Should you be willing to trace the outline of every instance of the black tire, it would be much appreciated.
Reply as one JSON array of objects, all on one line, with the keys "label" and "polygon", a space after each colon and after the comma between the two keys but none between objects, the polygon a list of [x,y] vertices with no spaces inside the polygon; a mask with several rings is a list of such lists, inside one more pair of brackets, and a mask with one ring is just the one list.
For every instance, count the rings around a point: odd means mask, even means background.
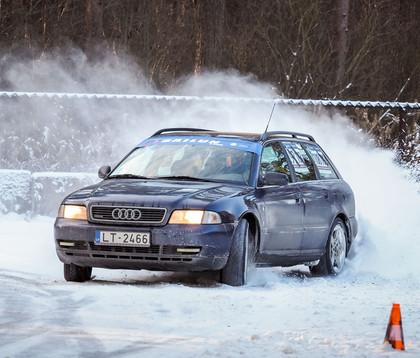
[{"label": "black tire", "polygon": [[247,277],[250,265],[254,260],[255,252],[253,243],[249,238],[249,222],[242,218],[239,222],[233,236],[230,252],[226,266],[221,270],[221,282],[231,286],[240,286],[245,285],[247,281]]},{"label": "black tire", "polygon": [[312,274],[325,276],[330,275],[338,275],[343,269],[347,252],[348,235],[344,223],[340,218],[336,218],[333,223],[327,242],[325,252],[321,257],[319,263],[315,266],[311,266],[310,270]]},{"label": "black tire", "polygon": [[83,282],[87,281],[91,279],[92,269],[92,267],[83,267],[73,264],[64,264],[64,277],[66,281],[75,282]]}]

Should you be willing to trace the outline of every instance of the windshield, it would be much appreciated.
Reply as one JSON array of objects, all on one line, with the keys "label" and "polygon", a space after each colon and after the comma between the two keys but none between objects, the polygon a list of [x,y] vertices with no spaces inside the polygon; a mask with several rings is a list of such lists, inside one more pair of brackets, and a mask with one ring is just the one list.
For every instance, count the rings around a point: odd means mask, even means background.
[{"label": "windshield", "polygon": [[137,177],[175,179],[193,179],[211,181],[224,181],[248,184],[249,180],[253,153],[245,150],[214,146],[187,144],[159,144],[161,145],[144,146],[136,148],[111,174],[110,177]]}]

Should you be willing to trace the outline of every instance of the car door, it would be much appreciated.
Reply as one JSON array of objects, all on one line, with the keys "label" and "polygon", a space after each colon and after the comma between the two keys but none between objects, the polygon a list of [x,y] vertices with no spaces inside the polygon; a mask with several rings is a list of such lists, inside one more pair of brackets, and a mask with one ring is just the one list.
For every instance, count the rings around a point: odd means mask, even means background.
[{"label": "car door", "polygon": [[321,181],[315,180],[302,183],[301,188],[305,204],[304,227],[305,229],[302,242],[301,250],[306,253],[322,251],[325,247],[329,232],[329,229],[333,219],[332,210],[332,196],[327,186]]},{"label": "car door", "polygon": [[305,189],[302,188],[307,194],[305,222],[305,232],[302,247],[303,250],[324,250],[331,225],[337,214],[338,209],[336,205],[337,199],[337,187],[339,184],[339,176],[335,169],[321,148],[316,143],[303,145],[312,161],[316,170],[318,180],[308,181]]},{"label": "car door", "polygon": [[293,158],[292,163],[295,173],[303,198],[305,207],[304,218],[304,231],[301,248],[303,254],[315,253],[323,250],[328,236],[331,223],[334,218],[333,207],[333,195],[330,188],[328,180],[322,179],[330,179],[336,175],[331,166],[329,166],[326,157],[323,156],[320,147],[315,144],[305,144],[297,142],[285,142],[284,145],[289,156]]},{"label": "car door", "polygon": [[[303,236],[303,218],[304,208],[301,193],[299,187],[292,182],[292,177],[290,171],[290,164],[283,152],[283,149],[279,142],[270,142],[263,149],[260,166],[260,180],[259,187],[256,192],[261,221],[261,232],[260,253],[264,255],[276,255],[297,254],[299,253]],[[276,185],[268,185],[264,183],[264,178],[267,172],[276,172],[285,174],[289,177],[290,184],[282,186]]]}]

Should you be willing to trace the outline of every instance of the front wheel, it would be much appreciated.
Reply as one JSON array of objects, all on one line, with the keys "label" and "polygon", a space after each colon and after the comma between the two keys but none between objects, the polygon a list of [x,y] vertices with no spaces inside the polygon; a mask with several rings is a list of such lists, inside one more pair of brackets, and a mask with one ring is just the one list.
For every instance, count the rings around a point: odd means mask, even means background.
[{"label": "front wheel", "polygon": [[340,218],[336,218],[333,223],[331,231],[328,238],[325,253],[321,257],[318,265],[310,267],[310,271],[314,274],[319,275],[335,275],[339,274],[342,270],[344,266],[347,250],[347,232],[345,226],[343,222]]},{"label": "front wheel", "polygon": [[231,247],[227,263],[221,272],[221,282],[233,286],[241,286],[246,284],[249,267],[254,260],[255,252],[252,240],[250,240],[249,224],[247,220],[243,219],[239,221],[239,222],[233,236]]},{"label": "front wheel", "polygon": [[66,281],[75,282],[83,282],[87,281],[91,279],[92,267],[84,267],[73,264],[64,264],[64,277]]}]

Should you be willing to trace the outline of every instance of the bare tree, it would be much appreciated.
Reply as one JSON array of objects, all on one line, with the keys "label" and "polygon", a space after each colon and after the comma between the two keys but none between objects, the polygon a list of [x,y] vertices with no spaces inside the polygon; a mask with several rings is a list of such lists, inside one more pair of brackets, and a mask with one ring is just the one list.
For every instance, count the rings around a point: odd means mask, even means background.
[{"label": "bare tree", "polygon": [[1,0],[0,15],[0,47],[2,51],[22,54],[34,58],[51,49],[75,46],[87,50],[98,45],[107,47],[115,56],[133,56],[148,76],[158,87],[169,91],[183,76],[199,71],[203,68],[214,69],[233,68],[243,73],[252,73],[258,79],[272,83],[286,97],[318,98],[387,99],[413,100],[420,98],[420,34],[417,30],[420,24],[420,4],[417,0],[261,0],[257,2],[249,0],[126,0],[122,1],[108,0]]},{"label": "bare tree", "polygon": [[337,57],[337,77],[336,82],[338,91],[338,95],[345,85],[346,65],[348,42],[348,34],[349,4],[349,0],[337,0],[337,9],[336,13],[337,33],[336,47]]},{"label": "bare tree", "polygon": [[226,4],[225,6],[225,0],[197,0],[197,35],[196,46],[196,64],[195,68],[197,72],[201,67],[205,67],[209,69],[214,69],[223,67],[223,51],[225,40]]},{"label": "bare tree", "polygon": [[101,2],[98,0],[86,0],[85,20],[86,32],[86,40],[88,44],[93,43],[91,42],[96,42],[100,43],[104,36],[103,23],[102,21],[103,17],[103,11]]}]

